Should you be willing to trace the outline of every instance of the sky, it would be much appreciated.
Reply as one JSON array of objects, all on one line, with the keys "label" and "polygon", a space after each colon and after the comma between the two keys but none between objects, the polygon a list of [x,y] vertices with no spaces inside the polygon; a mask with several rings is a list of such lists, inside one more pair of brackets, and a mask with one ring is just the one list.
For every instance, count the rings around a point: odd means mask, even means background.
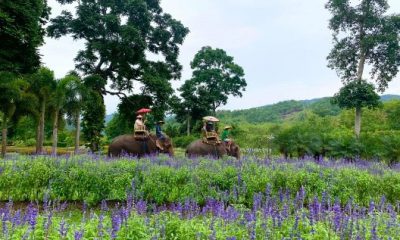
[{"label": "sky", "polygon": [[[161,7],[191,30],[180,49],[179,61],[183,66],[182,78],[178,81],[173,81],[174,88],[178,88],[183,82],[191,77],[190,63],[196,53],[204,46],[223,49],[244,69],[247,86],[242,98],[230,97],[227,104],[218,109],[244,109],[266,105],[286,100],[300,100],[331,96],[339,90],[342,85],[334,70],[328,69],[326,58],[333,46],[331,31],[327,28],[330,14],[324,7],[327,0],[188,0],[161,0]],[[40,49],[43,64],[53,70],[57,78],[63,77],[66,73],[74,68],[74,58],[79,50],[84,48],[84,41],[75,41],[68,36],[57,40],[46,38],[45,43]],[[116,112],[119,101],[118,97],[106,96],[105,100],[107,115]],[[48,0],[49,5],[52,9],[52,17],[56,16],[64,9],[74,9],[74,6],[61,6],[54,0]],[[385,94],[400,94],[400,73],[390,84]],[[400,0],[388,0],[390,7],[389,12],[400,13]]]}]

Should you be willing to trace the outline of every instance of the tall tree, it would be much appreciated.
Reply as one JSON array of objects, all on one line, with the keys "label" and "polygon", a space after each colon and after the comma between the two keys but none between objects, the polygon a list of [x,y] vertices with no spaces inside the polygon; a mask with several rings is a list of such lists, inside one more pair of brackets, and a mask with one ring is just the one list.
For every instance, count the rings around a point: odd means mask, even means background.
[{"label": "tall tree", "polygon": [[[59,120],[63,118],[64,113],[69,113],[69,115],[78,115],[73,117],[74,119],[79,117],[82,99],[81,94],[80,78],[73,74],[70,74],[57,81],[54,92],[50,95],[50,99],[49,104],[51,105],[53,113],[53,123],[52,146],[52,154],[55,155],[57,154],[58,132],[59,124]],[[79,126],[76,127],[79,129]],[[75,149],[76,151],[76,144]]]},{"label": "tall tree", "polygon": [[8,71],[17,74],[32,73],[40,66],[40,56],[37,48],[43,43],[43,37],[45,32],[43,27],[47,20],[50,9],[47,7],[46,0],[32,0],[28,1],[24,0],[2,0],[0,3],[0,37],[1,41],[0,48],[0,71]]},{"label": "tall tree", "polygon": [[64,78],[67,79],[66,90],[66,102],[64,107],[67,115],[68,120],[74,124],[75,128],[75,136],[74,153],[77,154],[79,150],[80,136],[80,129],[81,111],[84,105],[84,99],[83,94],[84,96],[85,90],[83,84],[78,74],[71,72]]},{"label": "tall tree", "polygon": [[[179,47],[188,33],[188,29],[170,15],[163,12],[159,1],[149,0],[122,1],[116,0],[102,1],[98,0],[81,0],[77,6],[75,14],[64,10],[61,15],[51,20],[51,24],[48,28],[49,36],[58,38],[64,35],[71,35],[75,39],[85,39],[85,48],[79,52],[75,59],[77,69],[86,77],[94,75],[101,77],[105,80],[99,90],[100,96],[107,94],[113,94],[122,97],[126,97],[125,92],[130,92],[134,90],[142,90],[145,95],[154,95],[160,104],[165,103],[164,98],[168,97],[172,91],[169,80],[179,78],[182,67],[178,62]],[[61,3],[71,3],[75,0],[57,0]],[[106,89],[107,83],[111,83],[111,90]]]},{"label": "tall tree", "polygon": [[201,97],[201,99],[207,102],[209,107],[215,115],[217,107],[227,104],[228,96],[231,95],[241,97],[244,90],[247,84],[244,78],[244,72],[242,68],[234,62],[234,58],[230,56],[222,49],[214,49],[208,46],[202,48],[195,56],[193,61],[191,63],[191,67],[193,70],[193,75],[191,79],[186,82],[187,86],[192,88],[194,93]]},{"label": "tall tree", "polygon": [[49,102],[51,95],[56,88],[56,82],[54,76],[54,72],[47,68],[41,67],[35,74],[30,75],[28,79],[30,83],[30,91],[36,95],[39,101],[39,116],[37,122],[38,123],[37,128],[37,134],[36,153],[43,153],[43,144],[45,135],[44,134],[44,128],[46,111],[46,107]]},{"label": "tall tree", "polygon": [[[351,0],[329,0],[325,7],[333,14],[328,27],[333,31],[334,46],[327,58],[329,62],[328,67],[336,70],[339,76],[345,84],[355,81],[362,82],[364,70],[366,65],[371,67],[370,77],[377,83],[379,91],[384,91],[390,81],[397,75],[400,62],[400,48],[399,44],[400,22],[400,15],[385,15],[389,7],[386,0],[361,0],[358,4],[354,5]],[[360,105],[356,106],[355,129],[356,136],[359,136],[360,132],[362,109]]]},{"label": "tall tree", "polygon": [[363,80],[361,81],[354,81],[347,84],[343,87],[340,90],[332,99],[332,102],[338,105],[339,107],[349,109],[356,109],[355,132],[358,138],[361,130],[361,113],[357,113],[357,111],[361,111],[362,107],[372,108],[376,108],[381,104],[379,95],[375,91],[375,89],[373,85]]},{"label": "tall tree", "polygon": [[174,98],[172,101],[173,110],[176,115],[177,121],[186,123],[186,131],[187,135],[190,135],[193,127],[197,121],[201,120],[203,116],[209,115],[210,111],[210,103],[206,101],[206,97],[208,93],[205,88],[201,88],[196,89],[196,82],[188,80],[179,88],[181,98]]},{"label": "tall tree", "polygon": [[[5,157],[7,142],[7,134],[9,123],[12,118],[17,118],[33,110],[35,106],[36,102],[36,98],[32,95],[27,92],[28,83],[22,79],[17,77],[16,75],[9,72],[0,72],[0,93],[0,113],[2,113],[1,125],[2,133],[2,143],[1,156]],[[18,115],[18,117],[14,116]]]},{"label": "tall tree", "polygon": [[104,84],[104,80],[101,76],[95,75],[87,77],[83,80],[84,82],[85,93],[83,97],[84,104],[83,105],[83,112],[82,131],[85,138],[88,142],[88,145],[92,152],[96,152],[100,150],[100,143],[102,135],[102,132],[105,126],[104,120],[105,118],[105,107],[103,98],[99,90]]}]

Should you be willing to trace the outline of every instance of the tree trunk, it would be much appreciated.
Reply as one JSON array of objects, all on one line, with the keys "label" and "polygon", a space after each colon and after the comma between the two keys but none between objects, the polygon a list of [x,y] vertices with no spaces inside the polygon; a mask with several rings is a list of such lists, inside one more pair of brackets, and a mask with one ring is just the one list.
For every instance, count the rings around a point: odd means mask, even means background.
[{"label": "tree trunk", "polygon": [[57,151],[58,137],[58,118],[59,112],[58,108],[55,112],[54,116],[53,129],[52,149],[52,155],[55,156],[57,155]]},{"label": "tree trunk", "polygon": [[7,118],[5,114],[4,114],[3,118],[2,127],[2,140],[1,157],[3,157],[4,158],[6,153],[7,141]]},{"label": "tree trunk", "polygon": [[364,70],[365,63],[366,59],[366,55],[364,51],[363,50],[360,56],[360,59],[357,72],[357,80],[360,81],[362,80],[362,77]]},{"label": "tree trunk", "polygon": [[191,118],[189,114],[187,117],[187,136],[191,135],[190,134],[190,120]]},{"label": "tree trunk", "polygon": [[37,122],[35,123],[37,123],[36,132],[36,138],[35,136],[36,144],[36,148],[35,152],[38,153],[39,146],[39,142],[40,128],[40,123],[39,125],[40,120],[39,120],[40,118],[40,116],[37,120],[36,118]]},{"label": "tree trunk", "polygon": [[213,116],[216,116],[216,105],[214,101],[213,104],[212,108],[213,112]]},{"label": "tree trunk", "polygon": [[[359,139],[360,135],[361,127],[361,120],[362,110],[361,106],[357,106],[359,107],[356,107],[355,118],[355,126],[354,126],[356,138]],[[365,64],[366,58],[366,56],[365,51],[361,50],[360,60],[359,62],[357,74],[357,81],[361,82]]]},{"label": "tree trunk", "polygon": [[41,104],[40,116],[39,123],[38,141],[37,146],[36,153],[42,154],[45,151],[43,151],[44,133],[44,129],[45,111],[45,101],[43,100]]},{"label": "tree trunk", "polygon": [[74,154],[78,154],[79,150],[80,133],[80,117],[79,110],[76,114],[75,119],[76,117],[76,124],[75,137],[75,141]]},{"label": "tree trunk", "polygon": [[355,132],[357,139],[359,138],[361,129],[361,121],[362,109],[361,107],[357,107],[356,109],[355,118]]}]

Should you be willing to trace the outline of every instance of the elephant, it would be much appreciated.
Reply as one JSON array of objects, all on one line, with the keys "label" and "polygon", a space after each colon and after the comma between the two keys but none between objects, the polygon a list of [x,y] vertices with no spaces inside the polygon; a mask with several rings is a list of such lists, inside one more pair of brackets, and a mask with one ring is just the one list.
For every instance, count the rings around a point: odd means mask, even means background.
[{"label": "elephant", "polygon": [[166,153],[173,157],[174,152],[171,139],[165,135],[165,140],[160,140],[159,142],[162,149],[156,145],[157,137],[153,134],[149,134],[147,141],[136,140],[133,134],[124,134],[126,135],[121,135],[113,139],[109,146],[108,152],[108,156],[116,157],[121,155],[122,153],[126,153],[131,155],[135,155],[140,158],[146,155],[161,153]]},{"label": "elephant", "polygon": [[232,141],[230,145],[229,146],[224,143],[226,147],[227,155],[230,156],[237,158],[235,159],[240,159],[241,155],[240,151],[240,147],[234,142]]},{"label": "elephant", "polygon": [[233,141],[229,147],[223,142],[219,144],[208,144],[203,142],[203,140],[197,140],[188,145],[188,146],[185,153],[187,157],[206,156],[211,156],[216,158],[220,158],[224,156],[225,155],[232,156],[238,159],[240,158],[240,148]]}]

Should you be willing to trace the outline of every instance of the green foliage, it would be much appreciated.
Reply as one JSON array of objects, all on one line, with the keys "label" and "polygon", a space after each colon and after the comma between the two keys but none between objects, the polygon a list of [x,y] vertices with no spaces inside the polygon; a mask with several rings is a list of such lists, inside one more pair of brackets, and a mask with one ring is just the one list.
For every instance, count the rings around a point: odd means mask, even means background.
[{"label": "green foliage", "polygon": [[[51,20],[51,24],[48,28],[49,36],[59,38],[70,33],[74,39],[85,39],[85,49],[79,51],[75,59],[77,69],[82,72],[84,76],[99,75],[104,81],[96,89],[103,95],[107,93],[125,97],[124,91],[140,90],[142,94],[150,96],[154,99],[155,108],[165,111],[167,107],[167,101],[173,91],[169,80],[174,79],[179,79],[182,68],[178,61],[179,47],[183,42],[189,30],[171,16],[162,11],[159,1],[112,1],[80,0],[76,10],[76,15],[64,10],[59,16]],[[111,81],[111,88],[116,91],[106,90],[107,81]],[[58,0],[63,4],[75,2],[74,0],[68,1]],[[148,55],[157,56],[156,60],[149,60],[155,58]],[[140,89],[135,87],[140,85]]]},{"label": "green foliage", "polygon": [[84,137],[88,143],[87,144],[92,152],[96,152],[100,150],[101,144],[102,132],[105,127],[104,118],[105,120],[105,107],[101,93],[99,93],[97,88],[102,85],[104,79],[99,76],[90,76],[86,78],[85,77],[84,82],[86,92],[83,99],[84,104],[83,109],[82,126],[82,130]]},{"label": "green foliage", "polygon": [[117,114],[114,114],[112,119],[108,122],[106,127],[105,130],[106,135],[109,141],[110,141],[114,138],[120,135],[131,133],[133,132],[133,121],[130,125],[124,118],[122,118],[120,114],[116,113]]},{"label": "green foliage", "polygon": [[198,137],[200,136],[189,135],[185,135],[183,136],[175,137],[173,140],[174,147],[181,148],[185,148],[192,142],[200,138]]},{"label": "green foliage", "polygon": [[371,84],[365,81],[353,81],[350,82],[340,89],[339,93],[335,94],[332,100],[332,103],[336,104],[340,107],[349,109],[356,108],[361,108],[365,107],[370,108],[377,108],[380,104],[380,99],[379,95],[375,91],[375,87]]},{"label": "green foliage", "polygon": [[399,122],[400,116],[400,101],[398,100],[393,100],[391,101],[386,103],[384,106],[385,111],[387,114],[389,128],[395,130],[400,130],[400,120]]},{"label": "green foliage", "polygon": [[2,130],[2,145],[1,156],[4,156],[6,152],[7,138],[7,132],[9,127],[9,123],[13,120],[15,123],[22,116],[28,113],[33,113],[37,103],[35,98],[32,94],[28,92],[29,83],[23,79],[19,78],[14,74],[10,72],[0,72],[0,92],[2,93],[0,97],[1,128]]},{"label": "green foliage", "polygon": [[44,31],[43,27],[46,22],[50,10],[47,6],[47,1],[43,0],[33,0],[31,1],[17,0],[11,1],[1,1],[0,16],[0,37],[1,41],[0,50],[0,71],[6,71],[18,74],[32,73],[40,66],[40,57],[38,48],[43,42]]},{"label": "green foliage", "polygon": [[[182,92],[190,92],[190,94],[195,95],[203,101],[209,109],[210,109],[215,113],[218,107],[226,104],[229,95],[241,97],[244,90],[247,84],[244,78],[244,70],[240,66],[233,62],[233,57],[229,56],[223,49],[214,49],[208,46],[202,48],[195,56],[191,63],[191,67],[193,71],[193,75],[191,79],[187,81],[181,89]],[[185,86],[190,86],[187,90]]]},{"label": "green foliage", "polygon": [[91,157],[79,156],[66,159],[43,157],[34,158],[28,157],[17,157],[17,161],[6,161],[0,176],[0,200],[4,201],[11,198],[15,201],[41,201],[47,192],[52,200],[85,201],[90,204],[94,204],[104,199],[111,200],[124,200],[134,180],[136,197],[158,205],[180,202],[184,203],[188,198],[202,205],[209,198],[224,200],[226,203],[251,207],[253,203],[253,194],[264,191],[269,184],[272,188],[270,193],[275,196],[283,189],[288,189],[294,196],[303,186],[307,192],[320,197],[324,191],[333,198],[337,198],[344,204],[351,196],[354,202],[367,207],[371,199],[377,202],[383,194],[390,203],[396,203],[399,195],[400,176],[398,172],[387,167],[383,164],[372,164],[362,163],[360,169],[356,165],[339,162],[321,162],[317,164],[311,161],[278,161],[264,162],[264,160],[249,158],[244,162],[238,164],[225,160],[200,159],[195,161],[184,158],[177,160],[161,157],[134,161],[130,159],[123,159],[112,161],[96,160]]},{"label": "green foliage", "polygon": [[350,0],[339,1],[335,0],[329,0],[325,7],[333,14],[328,27],[333,31],[333,36],[335,45],[328,57],[329,63],[329,67],[336,70],[338,74],[344,82],[349,82],[362,79],[363,67],[367,61],[371,68],[371,75],[378,85],[378,90],[382,91],[387,87],[389,82],[396,76],[400,62],[399,56],[400,52],[400,48],[398,35],[400,32],[400,18],[398,14],[392,15],[385,15],[389,7],[387,0],[363,0],[354,5]]}]

